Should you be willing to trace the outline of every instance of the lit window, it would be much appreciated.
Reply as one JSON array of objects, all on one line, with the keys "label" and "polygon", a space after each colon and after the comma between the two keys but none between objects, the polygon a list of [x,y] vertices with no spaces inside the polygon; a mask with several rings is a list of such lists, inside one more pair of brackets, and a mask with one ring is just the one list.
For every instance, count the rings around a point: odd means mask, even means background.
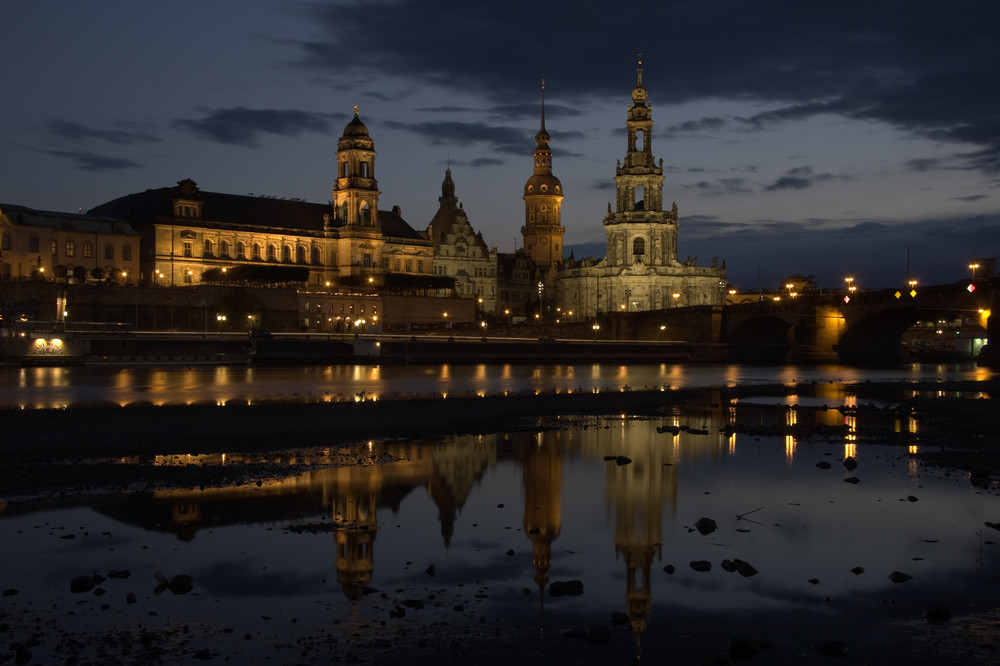
[{"label": "lit window", "polygon": [[191,241],[183,241],[183,257],[192,257],[192,245]]},{"label": "lit window", "polygon": [[84,241],[82,248],[83,258],[92,258],[94,249],[92,241]]},{"label": "lit window", "polygon": [[65,257],[75,257],[75,242],[72,240],[67,240],[65,244]]}]

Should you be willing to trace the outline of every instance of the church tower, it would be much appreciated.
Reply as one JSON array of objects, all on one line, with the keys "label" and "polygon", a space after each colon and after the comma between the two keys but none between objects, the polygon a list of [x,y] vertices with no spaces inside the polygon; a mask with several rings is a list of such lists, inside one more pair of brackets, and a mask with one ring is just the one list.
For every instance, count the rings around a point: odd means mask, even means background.
[{"label": "church tower", "polygon": [[677,223],[676,205],[671,211],[664,211],[662,192],[664,179],[662,158],[657,162],[652,155],[652,117],[647,92],[642,82],[643,68],[640,58],[637,69],[637,81],[632,93],[632,104],[628,107],[626,123],[627,135],[627,149],[624,165],[619,160],[616,170],[616,207],[614,212],[609,208],[604,224],[607,237],[608,264],[619,267],[641,264],[653,266],[668,266],[676,263]]},{"label": "church tower", "polygon": [[337,158],[337,175],[332,192],[333,197],[334,217],[338,226],[368,228],[378,228],[378,198],[380,194],[374,172],[374,162],[376,154],[374,144],[364,123],[359,119],[358,106],[354,106],[354,119],[345,128],[343,134],[338,143]]},{"label": "church tower", "polygon": [[521,229],[525,251],[534,263],[547,287],[552,287],[554,280],[554,268],[562,259],[564,228],[561,224],[561,203],[563,196],[561,182],[552,174],[552,151],[549,145],[550,136],[545,129],[544,80],[542,90],[541,129],[535,136],[537,145],[533,152],[534,166],[532,175],[525,184],[523,199],[525,203],[525,224]]}]

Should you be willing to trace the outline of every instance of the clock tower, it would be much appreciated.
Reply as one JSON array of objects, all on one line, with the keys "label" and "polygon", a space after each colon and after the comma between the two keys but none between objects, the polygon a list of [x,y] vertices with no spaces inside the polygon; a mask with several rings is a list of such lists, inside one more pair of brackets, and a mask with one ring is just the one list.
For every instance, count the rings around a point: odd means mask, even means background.
[{"label": "clock tower", "polygon": [[561,224],[561,204],[563,197],[561,182],[552,172],[552,151],[549,145],[550,136],[545,129],[544,80],[542,86],[541,129],[535,136],[537,145],[533,153],[533,174],[525,184],[523,198],[525,205],[525,225],[521,228],[525,252],[534,263],[546,287],[553,286],[556,265],[562,260],[564,228]]}]

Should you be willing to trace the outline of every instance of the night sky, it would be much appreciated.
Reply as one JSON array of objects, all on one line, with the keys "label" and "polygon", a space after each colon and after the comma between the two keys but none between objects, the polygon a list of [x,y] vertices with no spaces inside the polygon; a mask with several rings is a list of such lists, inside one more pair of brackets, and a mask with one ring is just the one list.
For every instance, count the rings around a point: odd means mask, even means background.
[{"label": "night sky", "polygon": [[640,52],[654,120],[652,154],[664,160],[666,206],[676,200],[680,214],[679,255],[709,266],[713,256],[726,260],[730,281],[743,288],[777,288],[789,274],[813,275],[823,287],[839,287],[847,274],[861,287],[899,287],[909,276],[926,284],[967,279],[972,258],[1000,256],[1000,4],[994,1],[848,0],[827,1],[673,0],[628,3],[580,0],[477,2],[446,0],[264,0],[167,2],[38,0],[3,4],[4,46],[0,202],[74,213],[123,195],[194,179],[203,190],[329,201],[338,139],[356,104],[375,142],[382,209],[398,205],[413,228],[424,229],[436,210],[445,169],[451,166],[457,193],[474,227],[503,252],[515,249],[524,220],[523,185],[531,173],[543,78],[554,171],[564,185],[565,246],[577,256],[604,254],[603,218],[614,192],[615,163],[626,154],[624,123]]}]

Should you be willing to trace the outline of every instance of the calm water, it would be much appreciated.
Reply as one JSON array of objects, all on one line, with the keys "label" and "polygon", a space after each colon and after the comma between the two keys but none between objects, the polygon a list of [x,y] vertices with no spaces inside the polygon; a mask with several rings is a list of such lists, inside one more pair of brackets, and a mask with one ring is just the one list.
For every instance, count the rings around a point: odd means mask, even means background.
[{"label": "calm water", "polygon": [[[62,630],[98,631],[114,626],[132,636],[151,631],[172,651],[165,663],[187,663],[198,648],[239,663],[437,663],[443,659],[459,663],[629,663],[638,651],[650,663],[698,663],[725,652],[731,636],[761,637],[776,644],[753,663],[826,663],[812,643],[834,639],[847,641],[852,659],[861,663],[923,663],[912,641],[941,630],[923,620],[927,601],[947,602],[958,615],[995,601],[1000,559],[985,522],[1000,519],[996,488],[975,488],[964,475],[923,469],[897,447],[855,444],[867,417],[794,409],[813,400],[850,406],[856,399],[843,385],[827,382],[777,405],[761,399],[754,422],[848,425],[850,431],[833,439],[723,435],[718,428],[734,419],[728,404],[678,409],[663,419],[588,418],[563,430],[358,445],[356,455],[395,458],[388,464],[323,469],[323,451],[311,454],[318,468],[303,475],[260,485],[6,504],[0,515],[0,536],[6,552],[0,587],[19,589],[0,608],[57,620]],[[495,383],[507,370],[487,369],[488,386],[475,366],[421,373],[421,368],[361,369],[376,376],[332,379],[330,369],[302,370],[314,392],[363,386],[383,392],[389,384],[384,372],[401,372],[412,390],[456,391],[576,387],[582,372],[550,369],[537,375],[511,367],[509,384]],[[703,381],[705,368],[648,368],[598,372],[593,382]],[[223,384],[207,387],[215,396],[245,396],[263,374],[269,391],[291,390],[296,370],[238,370],[255,378],[225,394]],[[73,577],[122,569],[132,576],[103,582],[104,596],[69,592]],[[191,595],[156,593],[155,572],[191,574],[196,584]],[[766,381],[805,369],[717,368],[731,381]],[[611,626],[610,644],[595,645],[563,635],[568,628]],[[41,664],[64,660],[54,635],[34,650]],[[552,583],[579,580],[584,586],[580,596],[551,596]],[[238,459],[160,458],[158,464],[231,464]],[[748,577],[723,569],[723,559],[747,561],[758,573]],[[163,385],[205,387],[171,369]],[[702,516],[716,520],[717,530],[703,535],[693,527]],[[919,432],[920,423],[911,417],[894,424],[897,430]],[[632,623],[610,625],[612,612],[628,614]],[[888,580],[894,570],[913,577],[903,584]],[[860,463],[852,473],[841,462],[850,454]],[[693,561],[709,561],[710,571],[693,570]],[[620,465],[607,456],[627,456],[632,462]],[[673,436],[663,426],[689,426]],[[857,371],[835,369],[849,379]]]},{"label": "calm water", "polygon": [[632,388],[721,386],[743,384],[831,381],[851,382],[885,380],[986,379],[996,374],[971,364],[912,364],[889,368],[855,368],[840,366],[786,366],[641,364],[623,365],[586,363],[573,365],[487,364],[394,365],[238,366],[86,367],[55,368],[0,368],[0,406],[59,408],[76,403],[111,401],[122,405],[136,402],[175,403],[279,400],[353,400],[362,395],[366,399],[414,396],[483,394],[508,392],[596,390]]}]

